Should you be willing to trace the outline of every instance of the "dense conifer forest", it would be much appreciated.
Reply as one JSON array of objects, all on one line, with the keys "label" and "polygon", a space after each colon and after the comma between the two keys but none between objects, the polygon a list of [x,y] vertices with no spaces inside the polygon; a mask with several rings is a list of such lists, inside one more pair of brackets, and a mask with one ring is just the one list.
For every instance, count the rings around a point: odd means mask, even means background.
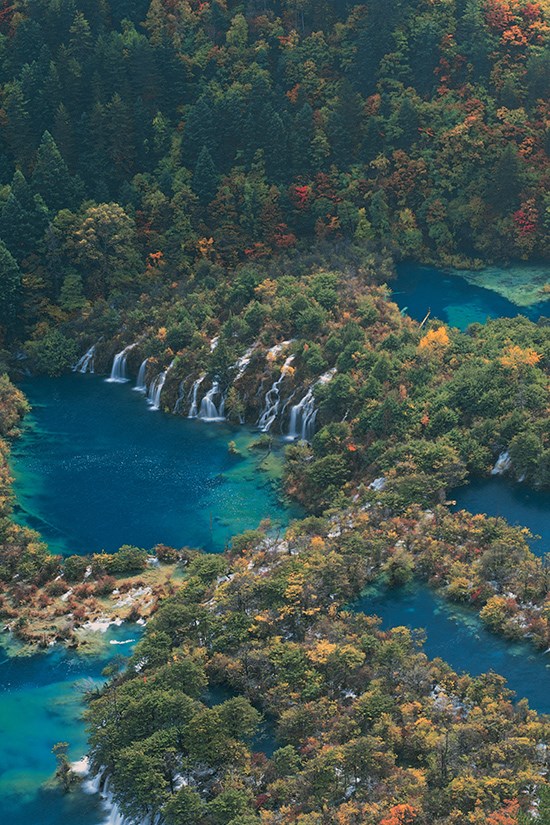
[{"label": "dense conifer forest", "polygon": [[[153,562],[178,574],[155,589],[146,630],[125,669],[111,668],[108,682],[88,695],[89,767],[122,823],[174,825],[549,825],[547,719],[512,694],[498,673],[473,677],[425,655],[422,633],[403,627],[383,629],[378,619],[350,608],[368,585],[419,582],[475,614],[494,633],[547,653],[550,646],[549,560],[532,552],[527,532],[500,519],[450,510],[450,493],[473,480],[506,474],[532,491],[550,488],[550,342],[548,319],[498,318],[459,330],[431,315],[417,322],[391,300],[391,284],[400,261],[472,269],[518,261],[544,265],[550,250],[550,10],[547,0],[208,0],[0,0],[0,371],[0,530],[0,618],[20,639],[45,646],[54,641],[78,644],[77,631],[115,588],[118,593]],[[122,546],[118,554],[54,555],[37,532],[17,523],[8,454],[30,405],[16,385],[23,375],[61,376],[71,370],[134,378],[155,410],[258,427],[255,450],[267,452],[287,438],[281,490],[304,511],[284,532],[265,522],[209,555],[196,548]],[[58,775],[69,790],[75,780],[61,748]]]}]

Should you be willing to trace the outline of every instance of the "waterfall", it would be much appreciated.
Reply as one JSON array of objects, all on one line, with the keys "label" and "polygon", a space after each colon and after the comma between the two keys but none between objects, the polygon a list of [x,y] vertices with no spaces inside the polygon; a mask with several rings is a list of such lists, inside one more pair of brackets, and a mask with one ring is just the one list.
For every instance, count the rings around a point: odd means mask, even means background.
[{"label": "waterfall", "polygon": [[179,383],[178,390],[178,395],[173,410],[173,414],[180,414],[181,410],[185,397],[185,387],[186,383],[190,376],[188,375]]},{"label": "waterfall", "polygon": [[107,380],[107,382],[118,383],[125,383],[129,380],[126,371],[126,365],[128,353],[137,345],[133,343],[122,350],[122,351],[115,355],[110,376]]},{"label": "waterfall", "polygon": [[278,415],[280,404],[280,387],[295,356],[291,355],[286,360],[281,370],[280,376],[273,384],[271,388],[266,394],[263,412],[258,422],[258,426],[262,432],[269,432],[270,429]]},{"label": "waterfall", "polygon": [[210,342],[210,352],[212,352],[215,350],[219,343],[219,337],[221,336],[215,336]]},{"label": "waterfall", "polygon": [[156,411],[160,409],[161,394],[168,374],[173,365],[174,361],[173,360],[166,370],[157,375],[150,385],[147,394],[147,401],[151,406],[151,410]]},{"label": "waterfall", "polygon": [[225,396],[221,397],[220,405],[218,409],[214,401],[220,394],[220,386],[218,380],[214,380],[211,388],[206,394],[202,400],[200,410],[198,417],[203,420],[208,421],[220,421],[225,420],[224,414],[225,402]]},{"label": "waterfall", "polygon": [[314,391],[316,386],[327,384],[333,377],[337,370],[332,369],[321,376],[308,390],[306,394],[299,403],[293,406],[291,410],[288,439],[293,440],[299,439],[303,441],[310,441],[314,436],[317,411],[315,407],[315,398]]},{"label": "waterfall", "polygon": [[286,349],[293,343],[295,339],[291,339],[280,343],[275,345],[268,350],[265,358],[269,361],[274,361],[282,351]]},{"label": "waterfall", "polygon": [[311,440],[317,413],[315,407],[314,388],[310,387],[303,399],[298,404],[293,406],[291,410],[288,438],[292,440],[299,438],[303,441],[307,441]]},{"label": "waterfall", "polygon": [[491,475],[501,475],[507,472],[511,469],[512,464],[510,455],[508,451],[503,451],[499,456],[496,463],[491,471]]},{"label": "waterfall", "polygon": [[385,490],[387,481],[386,482],[386,477],[382,476],[375,479],[369,484],[369,488],[376,492],[380,492]]},{"label": "waterfall", "polygon": [[231,368],[232,369],[236,369],[237,373],[233,381],[233,383],[237,382],[243,375],[247,368],[250,362],[253,353],[257,346],[257,344],[254,344],[243,354]]},{"label": "waterfall", "polygon": [[149,359],[147,357],[141,364],[139,370],[137,378],[136,383],[133,389],[140,392],[146,393],[147,391],[146,379],[147,367]]},{"label": "waterfall", "polygon": [[73,372],[78,372],[84,374],[87,372],[94,373],[94,369],[96,345],[94,343],[72,368]]},{"label": "waterfall", "polygon": [[206,374],[202,374],[198,379],[196,379],[192,386],[190,395],[192,399],[191,407],[188,414],[188,418],[196,418],[198,415],[198,392],[200,387],[206,376]]}]

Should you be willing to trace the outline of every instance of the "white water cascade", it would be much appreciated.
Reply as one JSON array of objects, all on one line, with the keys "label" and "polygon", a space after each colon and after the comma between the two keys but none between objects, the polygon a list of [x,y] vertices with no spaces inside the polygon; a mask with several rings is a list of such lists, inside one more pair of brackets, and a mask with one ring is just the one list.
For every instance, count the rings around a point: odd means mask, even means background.
[{"label": "white water cascade", "polygon": [[308,390],[306,394],[300,402],[292,407],[291,410],[288,439],[295,440],[299,438],[303,441],[310,441],[313,433],[317,411],[315,407],[314,389],[312,385]]},{"label": "white water cascade", "polygon": [[272,362],[276,360],[279,355],[293,343],[294,343],[295,339],[290,339],[275,345],[268,350],[266,354],[266,359],[268,362]]},{"label": "white water cascade", "polygon": [[508,451],[503,451],[499,456],[492,470],[491,471],[491,475],[495,476],[504,474],[510,470],[512,464],[511,457]]},{"label": "white water cascade", "polygon": [[89,349],[79,360],[73,367],[73,372],[78,372],[84,374],[87,372],[94,374],[94,370],[96,343],[89,348]]},{"label": "white water cascade", "polygon": [[256,348],[257,348],[257,344],[254,344],[243,354],[232,367],[231,369],[236,369],[237,373],[234,379],[233,383],[237,382],[244,374],[251,360],[252,355]]},{"label": "white water cascade", "polygon": [[187,378],[182,380],[179,384],[178,391],[178,395],[173,410],[173,414],[181,414],[181,408],[185,398],[185,386]]},{"label": "white water cascade", "polygon": [[[221,395],[219,380],[214,380],[211,388],[206,394],[202,400],[198,417],[205,421],[221,421],[225,420],[224,412],[225,406],[225,396]],[[221,396],[219,408],[216,406],[215,399]]]},{"label": "white water cascade", "polygon": [[107,380],[107,382],[116,383],[125,383],[129,380],[127,376],[126,367],[128,353],[135,348],[136,343],[133,343],[122,350],[122,351],[115,355],[110,376]]},{"label": "white water cascade", "polygon": [[188,416],[190,419],[198,417],[198,395],[199,389],[207,374],[202,374],[199,378],[195,380],[192,386],[190,394],[191,399],[191,404]]},{"label": "white water cascade", "polygon": [[147,357],[141,364],[139,370],[137,378],[136,383],[133,389],[139,392],[146,393],[147,391],[146,377],[147,367],[149,359]]},{"label": "white water cascade", "polygon": [[288,439],[293,440],[299,439],[303,441],[311,441],[314,434],[317,414],[314,391],[316,386],[326,384],[331,380],[336,372],[336,370],[332,369],[321,376],[308,390],[306,394],[299,403],[293,406],[291,410]]},{"label": "white water cascade", "polygon": [[147,401],[151,406],[151,410],[156,411],[160,409],[161,394],[168,374],[173,365],[174,361],[173,360],[166,370],[157,375],[149,387],[147,394]]},{"label": "white water cascade", "polygon": [[281,370],[280,376],[273,384],[271,388],[267,393],[265,397],[264,409],[258,423],[258,427],[262,432],[267,433],[270,429],[278,415],[281,400],[280,395],[280,387],[295,357],[294,355],[290,355],[286,360]]}]

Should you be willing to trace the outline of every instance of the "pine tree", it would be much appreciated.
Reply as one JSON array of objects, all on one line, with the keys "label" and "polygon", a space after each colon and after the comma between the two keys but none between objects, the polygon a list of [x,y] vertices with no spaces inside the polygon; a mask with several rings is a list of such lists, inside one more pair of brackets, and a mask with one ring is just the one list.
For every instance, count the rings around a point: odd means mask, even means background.
[{"label": "pine tree", "polygon": [[21,292],[21,273],[18,264],[4,243],[0,240],[0,325],[9,332],[14,328],[19,308]]},{"label": "pine tree", "polygon": [[396,123],[400,133],[396,143],[399,148],[408,149],[418,138],[418,133],[419,119],[417,110],[410,98],[406,96],[399,108],[396,119]]},{"label": "pine tree", "polygon": [[262,112],[261,123],[263,130],[263,146],[267,175],[269,180],[277,182],[283,181],[289,172],[288,143],[287,133],[281,117],[271,104],[266,104]]},{"label": "pine tree", "polygon": [[193,188],[201,203],[205,205],[212,201],[216,193],[218,182],[218,175],[210,153],[207,148],[203,146],[196,164],[193,180]]},{"label": "pine tree", "polygon": [[201,96],[190,110],[185,125],[183,139],[184,162],[191,168],[195,165],[204,147],[207,149],[211,157],[215,156],[216,146],[214,120],[210,105],[205,96]]},{"label": "pine tree", "polygon": [[60,294],[60,304],[63,309],[70,313],[75,312],[83,308],[86,304],[86,300],[84,296],[83,283],[81,276],[75,272],[69,272],[65,277],[62,284]]},{"label": "pine tree", "polygon": [[294,127],[291,133],[291,147],[292,169],[295,175],[306,174],[310,167],[311,146],[314,135],[313,111],[310,105],[306,101],[297,113],[294,119]]},{"label": "pine tree", "polygon": [[43,136],[37,152],[36,162],[31,181],[34,191],[41,195],[48,207],[54,212],[76,205],[79,193],[79,188],[77,183],[71,176],[67,167],[51,134],[46,131]]},{"label": "pine tree", "polygon": [[60,104],[55,115],[53,134],[53,138],[60,151],[62,156],[66,161],[69,169],[74,169],[76,162],[75,139],[73,124],[70,114],[64,104]]},{"label": "pine tree", "polygon": [[6,134],[14,159],[23,169],[28,170],[35,147],[32,122],[22,90],[20,83],[14,82],[4,87],[4,105],[7,119]]},{"label": "pine tree", "polygon": [[523,185],[523,177],[520,159],[518,155],[516,146],[509,142],[495,164],[493,175],[488,184],[487,196],[489,201],[499,213],[505,214],[511,211],[517,206]]},{"label": "pine tree", "polygon": [[354,79],[360,90],[367,94],[371,94],[375,90],[380,62],[385,55],[392,50],[394,44],[393,31],[399,19],[402,4],[400,0],[394,0],[390,4],[384,0],[370,0],[366,12],[366,17],[358,25],[358,32],[356,44],[356,52],[353,68]]},{"label": "pine tree", "polygon": [[17,170],[14,175],[10,189],[10,193],[0,212],[0,236],[12,254],[20,262],[37,248],[44,234],[48,221],[47,209],[41,197],[33,195],[32,191],[21,171]]},{"label": "pine tree", "polygon": [[356,156],[361,135],[360,131],[361,123],[361,102],[348,81],[343,81],[340,85],[338,100],[329,122],[329,134],[336,163],[341,167],[346,168],[353,162]]}]

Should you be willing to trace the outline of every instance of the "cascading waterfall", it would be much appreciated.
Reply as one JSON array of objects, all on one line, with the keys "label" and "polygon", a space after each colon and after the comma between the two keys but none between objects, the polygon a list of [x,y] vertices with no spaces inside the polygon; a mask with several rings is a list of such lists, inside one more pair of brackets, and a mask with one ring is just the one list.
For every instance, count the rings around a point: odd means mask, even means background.
[{"label": "cascading waterfall", "polygon": [[299,438],[304,441],[310,440],[314,428],[317,411],[315,407],[314,389],[313,386],[308,389],[307,393],[299,403],[291,408],[290,422],[288,436],[289,440],[295,440]]},{"label": "cascading waterfall", "polygon": [[289,441],[299,439],[303,441],[311,441],[314,435],[317,412],[315,405],[315,398],[314,391],[316,386],[322,385],[328,383],[333,377],[337,370],[332,369],[321,376],[308,390],[306,394],[298,404],[294,405],[291,409],[288,437]]},{"label": "cascading waterfall", "polygon": [[220,336],[215,336],[210,342],[210,352],[213,352],[219,344],[219,340]]},{"label": "cascading waterfall", "polygon": [[105,770],[100,770],[95,776],[87,779],[83,783],[82,788],[85,793],[92,794],[99,794],[101,798],[105,812],[105,818],[101,825],[130,825],[130,821],[125,818],[114,800],[112,791],[110,789],[110,778],[108,775],[104,780],[105,774]]},{"label": "cascading waterfall", "polygon": [[125,383],[129,380],[126,371],[126,366],[128,353],[135,348],[136,343],[133,343],[122,350],[122,351],[115,355],[110,376],[107,380],[107,382],[116,383]]},{"label": "cascading waterfall", "polygon": [[137,378],[136,383],[133,389],[140,392],[146,393],[147,391],[146,377],[147,369],[149,358],[146,358],[141,364],[139,370]]},{"label": "cascading waterfall", "polygon": [[281,400],[280,395],[280,387],[295,357],[294,355],[290,355],[286,360],[281,370],[280,376],[273,384],[271,388],[266,394],[263,412],[258,422],[258,426],[261,431],[267,433],[270,429],[278,415]]},{"label": "cascading waterfall", "polygon": [[497,461],[491,471],[491,475],[495,476],[498,475],[502,475],[510,470],[512,465],[511,457],[508,451],[503,451],[499,456]]},{"label": "cascading waterfall", "polygon": [[233,381],[233,383],[237,382],[244,374],[251,360],[252,355],[258,344],[254,344],[243,354],[231,368],[232,369],[236,369],[237,373]]},{"label": "cascading waterfall", "polygon": [[185,399],[185,387],[186,383],[190,376],[189,375],[180,382],[178,388],[178,395],[173,410],[173,414],[180,414],[183,403]]},{"label": "cascading waterfall", "polygon": [[78,372],[84,374],[87,372],[94,373],[95,355],[96,349],[96,345],[94,343],[72,368],[73,372]]},{"label": "cascading waterfall", "polygon": [[290,339],[275,345],[268,350],[266,354],[266,359],[269,361],[273,361],[286,349],[293,343],[294,343],[295,339]]},{"label": "cascading waterfall", "polygon": [[[225,406],[225,396],[221,396],[219,380],[214,380],[211,388],[206,394],[202,400],[200,410],[198,417],[205,421],[221,421],[225,420],[224,412]],[[221,397],[219,409],[214,400],[219,396]]]},{"label": "cascading waterfall", "polygon": [[206,374],[202,374],[198,379],[196,379],[192,386],[190,394],[191,400],[192,398],[190,409],[188,415],[188,419],[197,418],[198,414],[198,395],[199,389],[202,383],[206,377]]},{"label": "cascading waterfall", "polygon": [[147,398],[148,403],[151,405],[151,410],[156,411],[160,409],[161,394],[168,374],[173,365],[174,361],[173,360],[166,370],[158,374],[153,381],[148,389]]}]

